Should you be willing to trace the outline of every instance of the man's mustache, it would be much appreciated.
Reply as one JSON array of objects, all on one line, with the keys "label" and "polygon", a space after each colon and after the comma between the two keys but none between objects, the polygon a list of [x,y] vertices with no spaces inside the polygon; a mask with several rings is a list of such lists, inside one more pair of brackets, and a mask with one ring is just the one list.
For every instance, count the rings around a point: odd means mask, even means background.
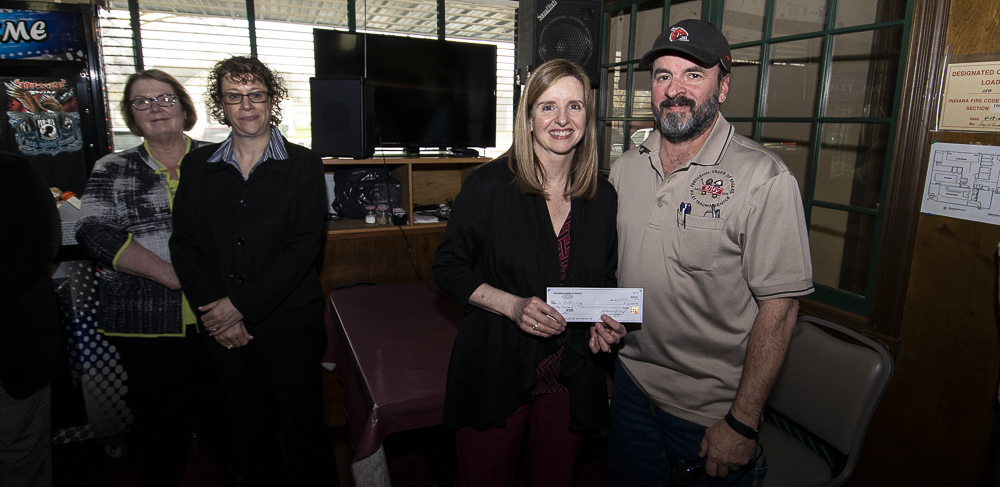
[{"label": "man's mustache", "polygon": [[693,109],[696,107],[696,102],[692,99],[681,95],[673,98],[667,98],[658,105],[662,109],[680,106],[685,106],[689,107]]}]

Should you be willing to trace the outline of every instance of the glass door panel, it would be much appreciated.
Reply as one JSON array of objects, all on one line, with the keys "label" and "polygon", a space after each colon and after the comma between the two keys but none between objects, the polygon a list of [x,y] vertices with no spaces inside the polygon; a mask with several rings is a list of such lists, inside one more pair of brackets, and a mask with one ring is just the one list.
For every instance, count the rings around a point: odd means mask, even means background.
[{"label": "glass door panel", "polygon": [[767,97],[765,101],[764,115],[770,117],[806,117],[815,116],[821,66],[822,38],[815,38],[772,45],[771,56],[766,91]]},{"label": "glass door panel", "polygon": [[742,0],[738,1],[726,1],[721,30],[731,45],[762,40],[764,33],[766,0]]},{"label": "glass door panel", "polygon": [[867,124],[827,123],[822,126],[821,140],[814,195],[814,200],[845,205],[876,209],[881,196],[882,178],[888,144],[889,124]]},{"label": "glass door panel", "polygon": [[756,46],[731,51],[733,58],[731,76],[729,84],[729,93],[726,100],[721,107],[722,113],[727,117],[751,117],[755,116],[758,94],[757,85],[760,71],[761,59],[761,48]]}]

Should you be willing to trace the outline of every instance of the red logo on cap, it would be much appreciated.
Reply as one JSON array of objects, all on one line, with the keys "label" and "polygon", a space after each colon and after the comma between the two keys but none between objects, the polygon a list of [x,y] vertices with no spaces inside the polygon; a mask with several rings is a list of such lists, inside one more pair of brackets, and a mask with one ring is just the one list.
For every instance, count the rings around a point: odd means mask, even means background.
[{"label": "red logo on cap", "polygon": [[671,29],[670,42],[679,41],[688,41],[689,33],[682,27],[673,27]]}]

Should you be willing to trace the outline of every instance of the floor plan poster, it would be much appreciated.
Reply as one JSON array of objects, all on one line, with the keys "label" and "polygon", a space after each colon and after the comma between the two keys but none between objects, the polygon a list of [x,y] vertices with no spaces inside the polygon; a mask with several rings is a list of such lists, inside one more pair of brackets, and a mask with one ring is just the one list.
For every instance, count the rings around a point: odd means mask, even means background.
[{"label": "floor plan poster", "polygon": [[1000,225],[1000,147],[941,143],[935,143],[931,147],[923,202],[921,212]]}]

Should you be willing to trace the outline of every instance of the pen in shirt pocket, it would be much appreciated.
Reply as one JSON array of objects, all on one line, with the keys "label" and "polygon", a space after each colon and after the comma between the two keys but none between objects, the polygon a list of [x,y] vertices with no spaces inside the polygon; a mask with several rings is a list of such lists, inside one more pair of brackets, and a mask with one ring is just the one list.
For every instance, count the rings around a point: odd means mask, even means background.
[{"label": "pen in shirt pocket", "polygon": [[687,215],[691,213],[692,206],[688,203],[680,203],[677,214],[677,224],[679,227],[686,228],[686,221]]}]

